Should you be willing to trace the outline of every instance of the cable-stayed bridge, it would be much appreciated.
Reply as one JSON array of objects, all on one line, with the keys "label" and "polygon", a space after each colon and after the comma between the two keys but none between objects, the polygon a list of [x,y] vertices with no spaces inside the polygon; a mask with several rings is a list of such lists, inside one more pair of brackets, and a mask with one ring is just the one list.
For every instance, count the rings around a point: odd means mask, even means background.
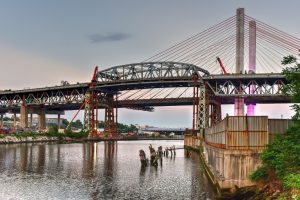
[{"label": "cable-stayed bridge", "polygon": [[[116,125],[118,113],[116,108],[125,108],[152,111],[154,106],[170,106],[193,105],[193,129],[198,130],[215,124],[221,120],[221,104],[235,104],[235,115],[245,115],[244,104],[248,106],[248,114],[253,116],[256,103],[287,103],[291,101],[290,97],[283,94],[283,87],[289,83],[281,73],[286,66],[281,65],[281,61],[284,56],[291,55],[297,56],[300,48],[300,39],[244,14],[243,9],[238,9],[237,14],[189,38],[170,47],[139,63],[128,64],[94,71],[94,75],[91,82],[51,87],[19,90],[5,90],[0,92],[0,113],[20,113],[21,121],[21,127],[31,127],[28,115],[38,114],[40,118],[40,129],[45,128],[45,113],[56,113],[60,116],[66,110],[72,110],[85,109],[85,126],[91,133],[95,131],[98,118],[98,109],[105,109],[105,131],[113,135],[117,134]],[[216,61],[218,57],[222,63]]]}]

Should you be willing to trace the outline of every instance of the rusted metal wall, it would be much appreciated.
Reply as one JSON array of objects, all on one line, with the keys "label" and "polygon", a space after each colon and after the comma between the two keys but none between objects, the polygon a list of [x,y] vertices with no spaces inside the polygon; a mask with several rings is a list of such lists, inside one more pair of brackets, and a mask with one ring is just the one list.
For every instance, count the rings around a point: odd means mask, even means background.
[{"label": "rusted metal wall", "polygon": [[235,116],[226,118],[227,122],[227,137],[226,148],[233,149],[247,149],[252,148],[250,149],[263,148],[268,142],[268,116]]},{"label": "rusted metal wall", "polygon": [[269,119],[268,122],[268,128],[269,138],[269,142],[274,140],[275,136],[278,134],[285,134],[287,132],[288,126],[289,128],[292,124],[293,123],[292,120],[288,119]]},{"label": "rusted metal wall", "polygon": [[265,145],[268,144],[268,120],[267,116],[228,116],[218,124],[205,130],[205,141],[209,144],[220,148],[233,149],[259,149],[264,148]]},{"label": "rusted metal wall", "polygon": [[219,123],[212,127],[208,128],[205,129],[205,141],[209,143],[214,146],[218,147],[223,148],[226,146],[226,120],[224,120],[220,122]]},{"label": "rusted metal wall", "polygon": [[184,145],[187,146],[195,148],[199,147],[201,143],[201,139],[195,136],[192,136],[192,134],[185,134],[184,137]]}]

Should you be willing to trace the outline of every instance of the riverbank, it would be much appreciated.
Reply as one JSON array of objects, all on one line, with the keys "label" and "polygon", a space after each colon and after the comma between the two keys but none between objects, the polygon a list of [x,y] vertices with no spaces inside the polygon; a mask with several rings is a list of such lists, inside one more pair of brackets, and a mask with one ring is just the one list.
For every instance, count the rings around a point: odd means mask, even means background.
[{"label": "riverbank", "polygon": [[180,141],[184,139],[176,138],[162,138],[164,137],[159,138],[155,138],[149,137],[150,138],[144,137],[134,137],[128,138],[130,137],[124,138],[125,137],[116,138],[110,139],[112,138],[77,138],[61,137],[41,136],[25,136],[27,137],[19,136],[5,136],[2,138],[0,138],[0,144],[6,144],[25,143],[44,142],[88,142],[107,141],[129,141],[148,140],[171,140]]}]

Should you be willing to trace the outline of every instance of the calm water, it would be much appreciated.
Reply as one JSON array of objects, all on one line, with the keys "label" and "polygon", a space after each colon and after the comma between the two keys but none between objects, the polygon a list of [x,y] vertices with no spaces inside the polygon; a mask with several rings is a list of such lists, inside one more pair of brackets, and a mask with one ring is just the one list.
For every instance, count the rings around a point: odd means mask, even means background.
[{"label": "calm water", "polygon": [[144,149],[149,158],[148,147],[150,143],[156,148],[161,145],[164,147],[174,145],[181,148],[184,142],[178,141],[123,141],[118,143],[101,142],[97,143],[55,144],[20,144],[0,145],[0,199],[86,199],[212,199],[212,189],[205,176],[198,159],[197,155],[191,155],[188,159],[184,155],[184,150],[177,150],[176,157],[163,158],[162,166],[154,167],[148,167],[143,170],[140,166],[139,155],[138,149]]}]

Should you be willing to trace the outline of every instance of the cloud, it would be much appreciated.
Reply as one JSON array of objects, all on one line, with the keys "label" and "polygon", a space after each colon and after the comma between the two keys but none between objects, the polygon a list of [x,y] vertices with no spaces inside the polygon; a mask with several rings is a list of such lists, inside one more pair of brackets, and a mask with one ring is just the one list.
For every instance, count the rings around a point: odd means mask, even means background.
[{"label": "cloud", "polygon": [[88,36],[89,39],[91,43],[96,43],[107,42],[111,42],[125,40],[131,37],[130,36],[130,35],[125,33],[117,32],[116,33],[106,34],[108,35],[97,34],[93,34]]}]

